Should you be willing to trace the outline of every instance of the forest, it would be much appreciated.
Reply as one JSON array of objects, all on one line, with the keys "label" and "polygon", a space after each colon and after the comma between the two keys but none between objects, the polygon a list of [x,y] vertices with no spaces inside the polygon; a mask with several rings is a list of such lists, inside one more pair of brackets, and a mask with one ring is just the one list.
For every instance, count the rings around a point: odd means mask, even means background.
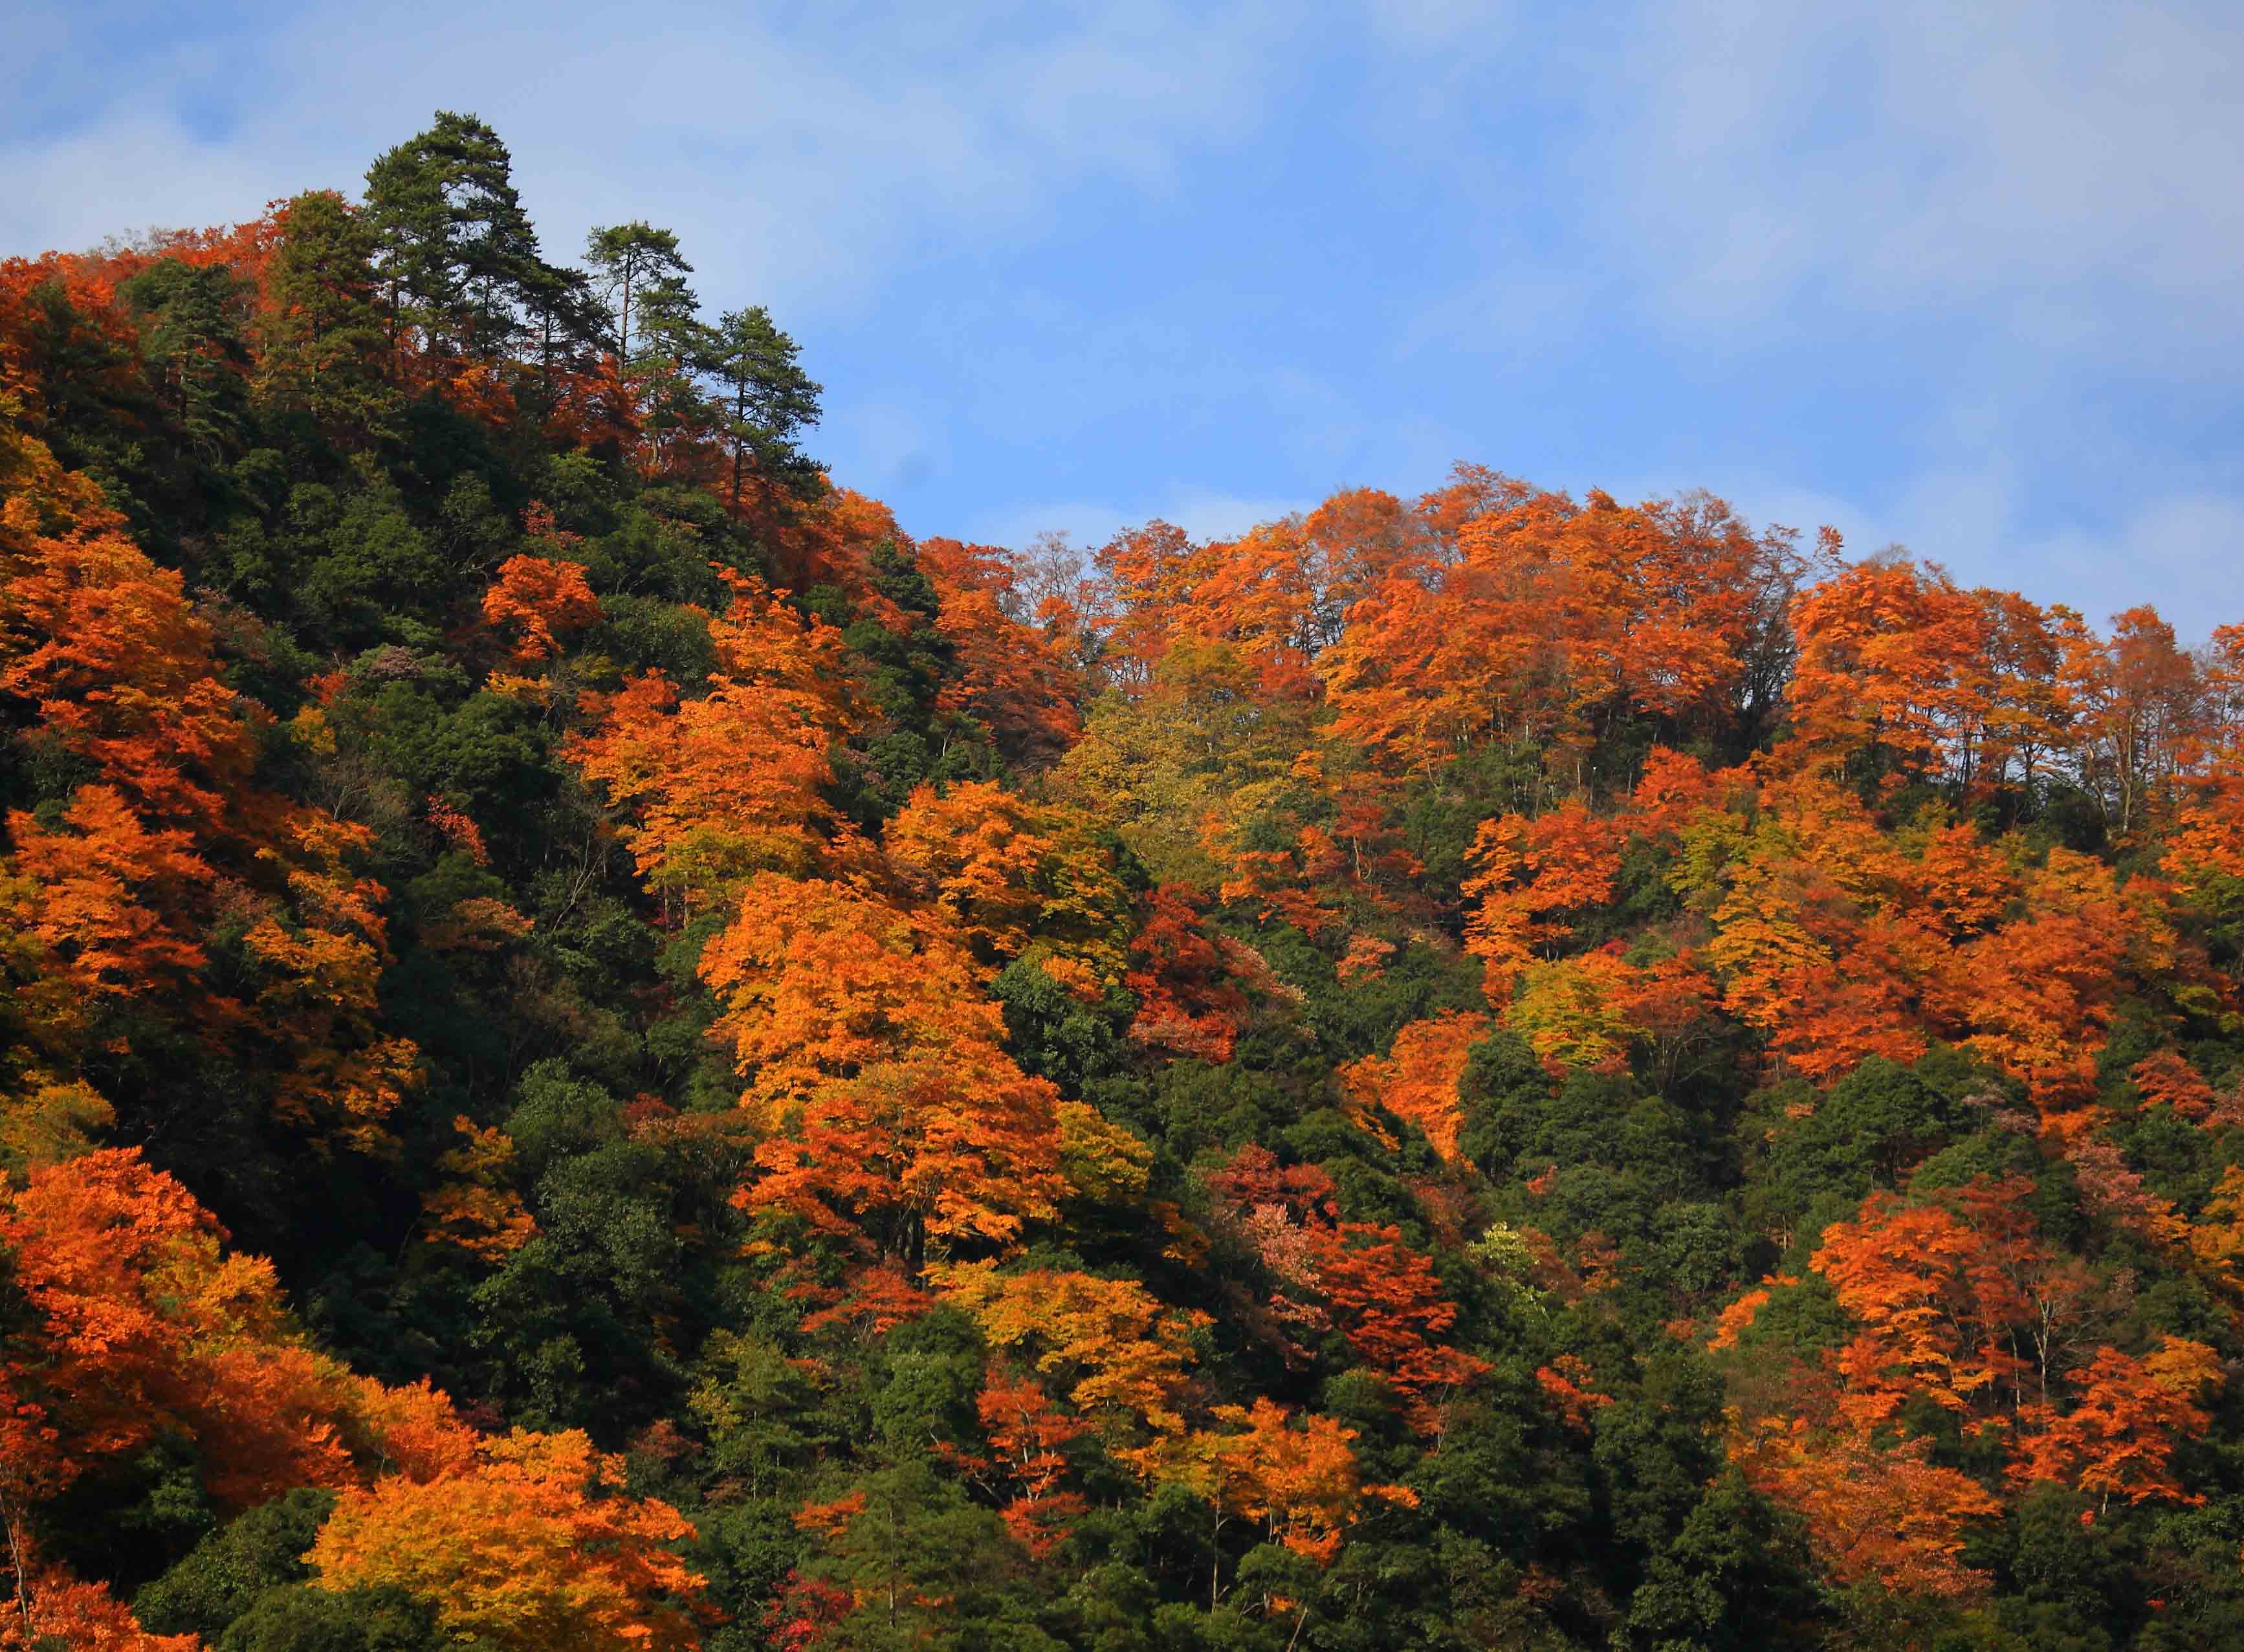
[{"label": "forest", "polygon": [[2244,624],[2182,633],[2148,605],[2106,619],[1744,518],[1717,498],[1571,498],[1470,462],[1421,498],[1364,488],[1213,543],[1155,520],[1096,546],[914,538],[814,457],[822,389],[764,308],[709,314],[677,236],[643,221],[598,228],[573,263],[542,247],[490,126],[447,112],[342,191],[302,193],[242,223],[0,261],[0,1639],[5,1652],[558,1652],[1837,1648],[2072,1652],[2244,1646]]}]

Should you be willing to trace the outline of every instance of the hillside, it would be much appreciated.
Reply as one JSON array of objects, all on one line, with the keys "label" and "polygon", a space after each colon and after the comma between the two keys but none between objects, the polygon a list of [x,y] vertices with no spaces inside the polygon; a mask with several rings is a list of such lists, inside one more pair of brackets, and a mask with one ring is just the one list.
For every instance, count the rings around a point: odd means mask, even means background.
[{"label": "hillside", "polygon": [[2151,606],[2098,619],[1744,520],[1718,498],[1573,499],[1472,464],[1416,499],[1360,488],[1226,542],[1152,523],[1092,549],[916,539],[815,461],[821,387],[765,309],[706,314],[677,239],[643,222],[597,230],[579,266],[548,261],[489,126],[447,113],[372,164],[360,195],[305,193],[243,224],[0,267],[0,1649],[810,1649],[2206,1648],[2244,1637],[2244,625],[2188,648]]}]

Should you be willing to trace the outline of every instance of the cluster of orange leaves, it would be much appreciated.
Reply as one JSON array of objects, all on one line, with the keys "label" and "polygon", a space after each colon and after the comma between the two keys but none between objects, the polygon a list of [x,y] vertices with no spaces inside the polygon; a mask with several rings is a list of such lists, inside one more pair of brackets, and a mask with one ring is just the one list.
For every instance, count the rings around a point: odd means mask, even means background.
[{"label": "cluster of orange leaves", "polygon": [[528,1652],[608,1652],[625,1648],[685,1652],[699,1645],[697,1601],[702,1581],[672,1551],[694,1528],[665,1502],[625,1495],[623,1459],[598,1452],[580,1431],[546,1435],[517,1432],[478,1443],[471,1466],[425,1480],[400,1474],[346,1487],[308,1557],[320,1587],[336,1589],[391,1586],[436,1601],[443,1629]]},{"label": "cluster of orange leaves", "polygon": [[940,691],[937,710],[970,719],[988,730],[1001,748],[1027,762],[1046,762],[1065,749],[1081,730],[1074,702],[1080,690],[1080,672],[1070,656],[1070,640],[1065,626],[1033,623],[1013,559],[1002,550],[933,537],[916,542],[916,560],[938,594],[936,631],[953,651],[956,674]]},{"label": "cluster of orange leaves", "polygon": [[1216,1064],[1229,1060],[1247,1012],[1247,997],[1234,977],[1238,944],[1208,934],[1198,920],[1199,897],[1187,887],[1166,884],[1152,892],[1144,924],[1130,945],[1133,966],[1125,979],[1139,1006],[1130,1032],[1135,1041]]},{"label": "cluster of orange leaves", "polygon": [[[2223,1379],[2218,1360],[2206,1345],[2169,1336],[2142,1355],[2101,1344],[2079,1358],[2073,1351],[2092,1323],[2092,1281],[2083,1263],[2061,1258],[2041,1241],[2024,1207],[2031,1182],[1986,1179],[1917,1199],[1874,1192],[1852,1222],[1833,1224],[1811,1260],[1855,1328],[1819,1371],[1796,1371],[1787,1405],[1741,1425],[1734,1454],[1756,1485],[1805,1517],[1812,1540],[1841,1581],[1873,1578],[1900,1592],[1951,1596],[1977,1592],[1988,1581],[1961,1561],[1970,1527],[2002,1513],[2000,1497],[1970,1474],[1931,1461],[1932,1439],[1906,1430],[1907,1407],[1927,1403],[1955,1417],[1965,1433],[2002,1445],[2013,1485],[2056,1481],[2096,1500],[2196,1502],[2174,1473],[2174,1452],[2208,1426],[2200,1398]],[[1743,1297],[1722,1319],[1713,1346],[1733,1345],[1771,1295],[1767,1285]]]},{"label": "cluster of orange leaves", "polygon": [[727,894],[757,870],[779,869],[799,874],[848,856],[851,843],[826,796],[834,780],[830,750],[858,721],[838,631],[815,619],[801,619],[760,583],[735,574],[727,610],[708,619],[719,662],[707,681],[686,693],[658,670],[632,677],[613,694],[585,698],[591,728],[570,741],[568,755],[621,818],[618,832],[650,885],[691,905]]},{"label": "cluster of orange leaves", "polygon": [[[1813,774],[1708,773],[1691,759],[1656,748],[1632,796],[1608,816],[1574,805],[1531,820],[1509,816],[1481,828],[1466,945],[1484,960],[1491,1004],[1556,1066],[1603,1066],[1691,1039],[1718,1012],[1761,1033],[1791,1069],[1822,1082],[1876,1055],[1910,1062],[1936,1038],[1953,1040],[2024,1082],[2044,1111],[2063,1121],[2089,1093],[2112,1013],[2140,981],[2184,978],[2217,993],[2227,990],[2186,942],[2173,886],[2141,875],[2123,884],[2105,863],[2058,847],[2033,860],[2020,839],[1990,841],[1934,812],[1892,833],[1854,795]],[[1654,853],[1689,915],[1667,938],[1673,951],[1639,961],[1615,948],[1568,954],[1579,917],[1611,899],[1619,857],[1632,843]]]},{"label": "cluster of orange leaves", "polygon": [[222,1510],[239,1511],[303,1485],[336,1488],[341,1498],[310,1558],[321,1588],[395,1581],[435,1601],[446,1626],[518,1648],[689,1647],[700,1582],[664,1547],[687,1529],[666,1505],[621,1495],[619,1460],[598,1456],[579,1433],[481,1440],[428,1385],[389,1389],[315,1351],[288,1317],[269,1262],[225,1250],[223,1229],[180,1186],[129,1151],[105,1149],[31,1171],[21,1190],[0,1189],[0,1236],[29,1323],[0,1349],[0,1518],[9,1549],[10,1614],[0,1614],[0,1646],[36,1645],[47,1635],[75,1645],[172,1649],[194,1642],[145,1636],[104,1593],[36,1562],[26,1516],[34,1506],[165,1434],[192,1442],[206,1494]]},{"label": "cluster of orange leaves", "polygon": [[1422,773],[1483,742],[1532,742],[1544,748],[1546,766],[1560,773],[1585,749],[1598,714],[1615,708],[1688,723],[1713,714],[1743,677],[1757,593],[1784,589],[1793,560],[1787,540],[1754,537],[1719,502],[1700,498],[1626,507],[1596,491],[1583,504],[1490,473],[1463,471],[1452,488],[1419,504],[1423,549],[1383,568],[1348,613],[1345,632],[1318,661],[1328,701],[1336,711],[1328,737],[1359,747],[1387,774]]},{"label": "cluster of orange leaves", "polygon": [[[1265,1398],[1250,1407],[1213,1406],[1208,1428],[1193,1427],[1186,1416],[1193,1333],[1208,1323],[1206,1316],[1165,1310],[1135,1282],[1038,1269],[1004,1274],[985,1263],[936,1269],[934,1282],[944,1297],[970,1313],[992,1348],[1029,1360],[1028,1373],[993,1376],[977,1402],[992,1456],[965,1462],[970,1473],[1010,1491],[1002,1512],[1010,1530],[1033,1554],[1049,1553],[1084,1509],[1080,1496],[1065,1488],[1067,1444],[1096,1432],[1118,1459],[1157,1480],[1191,1485],[1224,1512],[1262,1522],[1271,1539],[1323,1564],[1335,1557],[1345,1532],[1373,1503],[1409,1505],[1416,1500],[1406,1488],[1363,1484],[1351,1447],[1356,1433],[1327,1417],[1294,1414]],[[1058,1409],[1035,1378],[1040,1375],[1064,1382],[1073,1415]]]},{"label": "cluster of orange leaves", "polygon": [[[63,471],[37,440],[0,426],[0,693],[37,708],[40,734],[91,769],[50,825],[26,811],[10,812],[0,873],[0,935],[21,992],[17,1046],[0,1057],[0,1080],[13,1089],[69,1081],[97,1014],[129,999],[211,1039],[253,1039],[270,1052],[275,1106],[283,1116],[368,1145],[417,1075],[418,1051],[376,1026],[374,984],[388,960],[382,886],[352,870],[371,843],[367,830],[252,786],[262,711],[223,684],[212,628],[186,599],[179,574],[159,568],[125,537],[122,520],[85,477]],[[261,975],[248,1002],[219,992],[207,977],[206,931],[221,920],[238,922]]]},{"label": "cluster of orange leaves", "polygon": [[1429,1257],[1408,1245],[1397,1227],[1341,1221],[1330,1178],[1314,1166],[1281,1167],[1268,1150],[1249,1143],[1206,1181],[1240,1221],[1240,1230],[1281,1288],[1273,1293],[1270,1306],[1279,1316],[1307,1327],[1335,1330],[1353,1353],[1396,1394],[1406,1419],[1422,1433],[1440,1434],[1446,1400],[1487,1371],[1486,1364],[1446,1340],[1458,1315]]},{"label": "cluster of orange leaves", "polygon": [[760,873],[741,889],[733,923],[704,950],[700,970],[723,1008],[713,1033],[731,1045],[747,1085],[741,1100],[760,1137],[755,1155],[760,1175],[741,1195],[750,1208],[789,1213],[815,1230],[852,1242],[871,1223],[882,1247],[916,1262],[958,1240],[1017,1241],[1026,1221],[1053,1216],[1060,1191],[1058,1093],[1048,1081],[1024,1074],[1004,1049],[1001,1012],[980,993],[981,975],[968,951],[940,916],[902,908],[853,884]]},{"label": "cluster of orange leaves", "polygon": [[1457,1087],[1473,1046],[1484,1036],[1490,1024],[1487,1016],[1453,1010],[1404,1026],[1397,1033],[1388,1055],[1365,1057],[1342,1068],[1339,1078],[1357,1122],[1369,1126],[1374,1106],[1417,1127],[1443,1160],[1455,1163],[1459,1157],[1458,1134],[1463,1122]]},{"label": "cluster of orange leaves", "polygon": [[483,621],[496,630],[511,630],[514,639],[510,657],[518,665],[535,664],[558,651],[563,636],[598,621],[601,611],[580,564],[517,553],[502,564],[482,603]]}]

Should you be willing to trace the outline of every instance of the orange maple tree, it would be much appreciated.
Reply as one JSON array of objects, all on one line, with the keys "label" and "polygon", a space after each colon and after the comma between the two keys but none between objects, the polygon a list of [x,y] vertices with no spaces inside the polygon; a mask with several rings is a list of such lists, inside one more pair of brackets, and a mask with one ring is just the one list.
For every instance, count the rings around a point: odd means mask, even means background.
[{"label": "orange maple tree", "polygon": [[1247,1406],[1218,1406],[1213,1416],[1227,1429],[1197,1436],[1187,1449],[1193,1466],[1179,1476],[1188,1482],[1200,1481],[1220,1512],[1261,1523],[1268,1539],[1320,1565],[1328,1565],[1339,1553],[1346,1531],[1364,1515],[1366,1501],[1392,1506],[1415,1506],[1418,1498],[1405,1486],[1364,1484],[1352,1446],[1358,1432],[1326,1416],[1293,1413],[1264,1397]]},{"label": "orange maple tree", "polygon": [[1861,1327],[1833,1359],[1842,1385],[1840,1412],[1848,1421],[1867,1427],[1888,1422],[1909,1398],[1923,1397],[1953,1412],[1969,1414],[2004,1400],[2019,1404],[2027,1363],[2017,1351],[2011,1328],[2027,1321],[2031,1308],[2019,1277],[2042,1254],[2021,1206],[2031,1185],[2014,1177],[2002,1181],[1983,1179],[1943,1202],[1909,1202],[1883,1191],[1869,1195],[1854,1222],[1828,1227],[1809,1266],[1829,1280],[1838,1301]]},{"label": "orange maple tree", "polygon": [[2052,1480],[2073,1486],[2106,1508],[2114,1494],[2134,1503],[2153,1499],[2185,1503],[2202,1502],[2201,1495],[2186,1491],[2172,1470],[2174,1452],[2182,1439],[2203,1433],[2211,1418],[2197,1401],[2204,1390],[2220,1382],[2220,1362],[2206,1344],[2166,1336],[2155,1353],[2139,1358],[2107,1346],[2098,1349],[2087,1367],[2072,1378],[2078,1393],[2069,1411],[2039,1403],[2022,1416],[2022,1437],[2010,1472],[2018,1481]]},{"label": "orange maple tree", "polygon": [[173,1432],[195,1443],[206,1492],[220,1506],[240,1510],[297,1486],[344,1486],[387,1466],[426,1475],[457,1462],[472,1439],[442,1395],[428,1388],[390,1389],[357,1376],[310,1346],[287,1314],[270,1263],[224,1249],[225,1231],[175,1180],[148,1167],[133,1150],[102,1149],[30,1172],[20,1190],[0,1190],[0,1239],[30,1319],[24,1347],[0,1362],[0,1415],[8,1418],[10,1452],[0,1461],[0,1503],[21,1508],[57,1493],[85,1472],[141,1449],[159,1432]]},{"label": "orange maple tree", "polygon": [[1794,602],[1792,620],[1799,653],[1788,694],[1794,731],[1784,757],[1832,770],[1853,761],[1888,765],[1897,776],[1943,772],[1959,741],[1984,720],[1988,708],[1976,667],[1987,653],[1991,625],[1978,595],[1959,588],[1942,572],[1881,558],[1850,565]]},{"label": "orange maple tree", "polygon": [[1477,871],[1463,884],[1463,894],[1479,904],[1466,926],[1466,949],[1484,962],[1488,999],[1501,1009],[1523,969],[1572,931],[1568,915],[1595,907],[1611,899],[1623,844],[1622,833],[1613,823],[1592,815],[1580,800],[1570,800],[1564,807],[1531,820],[1513,814],[1481,824],[1469,854]]},{"label": "orange maple tree", "polygon": [[1063,1448],[1092,1429],[1089,1421],[1063,1413],[1033,1380],[993,1373],[977,1395],[977,1410],[994,1459],[993,1468],[1010,1493],[999,1512],[1009,1533],[1035,1559],[1049,1555],[1089,1506],[1082,1496],[1063,1487],[1069,1465]]},{"label": "orange maple tree", "polygon": [[562,636],[596,622],[602,613],[580,564],[517,553],[501,565],[482,602],[483,620],[495,630],[510,630],[514,637],[511,657],[516,664],[533,664],[558,652]]},{"label": "orange maple tree", "polygon": [[1224,944],[1204,931],[1198,920],[1199,898],[1189,888],[1166,884],[1153,890],[1143,925],[1129,946],[1132,966],[1125,981],[1139,1003],[1131,1031],[1132,1039],[1218,1064],[1228,1060],[1245,1018],[1247,998],[1230,976]]},{"label": "orange maple tree", "polygon": [[1791,553],[1781,538],[1753,538],[1722,503],[1703,497],[1626,507],[1596,491],[1582,504],[1497,476],[1477,476],[1422,505],[1422,519],[1447,531],[1450,550],[1401,558],[1355,601],[1347,633],[1319,661],[1335,716],[1327,735],[1362,748],[1389,773],[1422,772],[1482,742],[1543,744],[1546,770],[1567,790],[1578,782],[1597,717],[1632,709],[1686,725],[1705,716],[1741,679],[1756,581],[1784,583]]},{"label": "orange maple tree", "polygon": [[800,873],[824,864],[830,841],[844,835],[826,793],[835,776],[828,751],[856,722],[838,632],[817,620],[801,620],[757,582],[734,575],[729,607],[709,620],[719,663],[702,692],[687,694],[657,671],[632,678],[613,694],[588,699],[594,725],[568,746],[571,758],[622,817],[619,832],[649,884],[691,909],[720,897],[756,870],[775,867]]},{"label": "orange maple tree", "polygon": [[[11,814],[0,913],[39,949],[33,972],[75,988],[78,1003],[50,1005],[37,1028],[57,1066],[68,1066],[78,1026],[95,1007],[125,995],[210,1039],[250,1030],[283,1118],[368,1146],[381,1140],[382,1120],[416,1080],[418,1053],[409,1040],[382,1035],[368,1012],[382,954],[379,885],[356,873],[373,834],[251,784],[265,713],[225,684],[212,627],[186,599],[179,574],[159,568],[120,533],[121,520],[84,476],[62,471],[42,443],[10,435],[0,457],[12,480],[0,531],[0,693],[37,707],[39,735],[91,768],[51,825],[28,814]],[[202,936],[224,908],[246,922],[245,945],[257,966],[245,1003],[210,983]]]},{"label": "orange maple tree", "polygon": [[1803,1518],[1813,1549],[1842,1584],[1873,1580],[1896,1593],[1957,1600],[1985,1592],[1992,1580],[1963,1561],[1967,1540],[1974,1526],[1999,1518],[2004,1507],[1997,1498],[1969,1475],[1928,1461],[1929,1442],[1918,1440],[1883,1448],[1859,1432],[1822,1430],[1801,1419],[1774,1425],[1740,1446],[1734,1453],[1752,1484]]},{"label": "orange maple tree", "polygon": [[1360,1111],[1375,1104],[1419,1128],[1439,1155],[1453,1162],[1459,1159],[1458,1134],[1463,1121],[1457,1087],[1471,1048],[1487,1032],[1488,1018],[1468,1012],[1450,1011],[1407,1025],[1397,1032],[1389,1055],[1367,1057],[1341,1069],[1342,1090]]},{"label": "orange maple tree", "polygon": [[954,652],[958,671],[938,696],[938,709],[973,719],[990,731],[1003,750],[1031,762],[1051,761],[1081,733],[1075,701],[1082,688],[1082,674],[1071,656],[1073,643],[1065,627],[1040,626],[1031,613],[1017,561],[1004,551],[936,537],[917,542],[916,558],[938,594],[937,629]]},{"label": "orange maple tree", "polygon": [[1487,1363],[1444,1340],[1458,1313],[1443,1291],[1430,1258],[1408,1246],[1396,1226],[1343,1222],[1329,1228],[1313,1223],[1307,1228],[1319,1291],[1328,1305],[1334,1324],[1369,1369],[1381,1376],[1402,1398],[1408,1418],[1421,1432],[1440,1432],[1443,1405],[1452,1393],[1487,1371]]},{"label": "orange maple tree", "polygon": [[760,1175],[741,1195],[749,1208],[791,1214],[820,1232],[869,1242],[915,1264],[959,1242],[1017,1242],[1026,1222],[1054,1215],[1059,1193],[1058,1093],[1048,1081],[1024,1075],[1004,1049],[1002,1015],[979,992],[980,972],[954,932],[934,914],[902,911],[847,884],[760,874],[747,880],[733,922],[704,950],[700,970],[724,1009],[713,1033],[731,1045],[747,1086],[741,1100],[763,1137],[755,1152]]},{"label": "orange maple tree", "polygon": [[8,1601],[0,1612],[0,1652],[51,1652],[59,1648],[74,1652],[200,1652],[203,1643],[196,1635],[158,1635],[143,1629],[132,1611],[99,1585],[79,1580],[60,1567],[36,1567],[25,1555],[9,1562],[15,1574]]}]

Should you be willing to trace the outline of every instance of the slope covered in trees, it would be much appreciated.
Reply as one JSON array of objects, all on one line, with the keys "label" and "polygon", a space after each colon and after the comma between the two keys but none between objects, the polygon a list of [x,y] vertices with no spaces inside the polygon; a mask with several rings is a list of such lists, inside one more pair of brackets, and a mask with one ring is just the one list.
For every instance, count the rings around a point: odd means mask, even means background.
[{"label": "slope covered in trees", "polygon": [[762,1648],[2209,1647],[2244,1631],[2244,628],[2190,650],[2148,606],[2108,622],[1745,523],[1717,499],[1574,500],[1471,465],[1416,500],[1361,489],[1222,543],[1152,523],[1085,553],[914,539],[804,455],[821,394],[763,309],[705,315],[677,238],[642,222],[597,229],[578,267],[548,259],[488,126],[449,113],[373,164],[360,197],[308,193],[244,225],[0,267],[0,1649]]}]

